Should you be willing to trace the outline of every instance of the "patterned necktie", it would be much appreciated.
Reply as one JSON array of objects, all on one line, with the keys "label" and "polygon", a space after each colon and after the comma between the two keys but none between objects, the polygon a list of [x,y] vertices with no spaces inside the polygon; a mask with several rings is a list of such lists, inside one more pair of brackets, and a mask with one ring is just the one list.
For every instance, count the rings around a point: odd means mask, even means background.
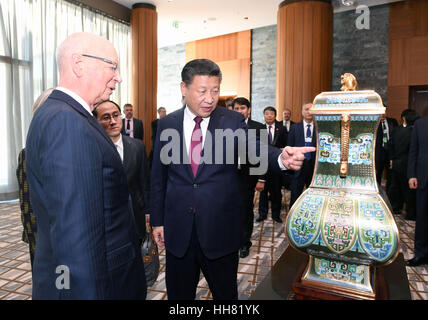
[{"label": "patterned necktie", "polygon": [[[305,146],[311,146],[312,135],[311,134],[311,124],[307,124],[306,137],[305,142]],[[305,153],[305,158],[308,160],[310,160],[311,156],[311,153],[309,152],[307,153]]]},{"label": "patterned necktie", "polygon": [[195,178],[200,161],[202,148],[202,131],[200,125],[201,121],[203,120],[202,117],[198,116],[194,118],[195,124],[192,134],[191,139],[190,151],[189,156],[191,168],[194,176]]},{"label": "patterned necktie", "polygon": [[273,126],[269,125],[268,130],[268,141],[270,145],[272,145],[272,141],[273,141],[272,137],[272,133],[271,131],[272,127]]}]

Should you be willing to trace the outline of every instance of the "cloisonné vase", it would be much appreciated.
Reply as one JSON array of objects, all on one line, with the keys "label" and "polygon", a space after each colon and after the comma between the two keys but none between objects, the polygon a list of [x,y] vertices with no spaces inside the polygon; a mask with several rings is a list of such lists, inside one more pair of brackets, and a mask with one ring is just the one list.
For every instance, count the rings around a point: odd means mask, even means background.
[{"label": "cloisonn\u00e9 vase", "polygon": [[290,209],[286,223],[286,234],[291,245],[295,248],[309,255],[309,261],[301,279],[301,283],[308,286],[363,299],[374,299],[376,282],[375,268],[391,263],[398,254],[399,234],[388,202],[380,193],[379,187],[376,182],[374,159],[376,136],[381,116],[385,111],[380,97],[375,91],[358,91],[323,92],[316,97],[311,108],[317,130],[317,141],[316,162],[312,182]]}]

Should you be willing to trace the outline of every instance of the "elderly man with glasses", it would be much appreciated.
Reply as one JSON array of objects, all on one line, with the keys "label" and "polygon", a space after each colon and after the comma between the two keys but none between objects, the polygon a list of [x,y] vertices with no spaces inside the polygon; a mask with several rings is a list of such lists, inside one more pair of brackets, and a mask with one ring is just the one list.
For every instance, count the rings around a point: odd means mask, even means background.
[{"label": "elderly man with glasses", "polygon": [[146,299],[146,282],[135,222],[130,212],[128,186],[121,159],[112,141],[91,113],[97,104],[108,99],[122,79],[117,69],[118,57],[115,48],[107,39],[88,33],[76,33],[69,36],[57,49],[57,60],[60,76],[59,85],[34,115],[27,135],[27,170],[31,200],[38,224],[38,234],[33,273],[33,299]]}]

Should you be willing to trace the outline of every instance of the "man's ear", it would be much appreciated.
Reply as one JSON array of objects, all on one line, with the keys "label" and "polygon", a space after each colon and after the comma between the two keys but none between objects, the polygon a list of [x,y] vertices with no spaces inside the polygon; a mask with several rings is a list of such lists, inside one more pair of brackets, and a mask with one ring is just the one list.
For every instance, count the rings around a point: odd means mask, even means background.
[{"label": "man's ear", "polygon": [[182,81],[180,84],[180,86],[182,97],[184,97],[184,101],[187,94],[187,87],[186,83]]},{"label": "man's ear", "polygon": [[83,76],[83,71],[84,67],[83,65],[84,63],[82,59],[82,56],[78,54],[72,54],[71,62],[72,66],[72,70],[78,79],[79,78]]}]

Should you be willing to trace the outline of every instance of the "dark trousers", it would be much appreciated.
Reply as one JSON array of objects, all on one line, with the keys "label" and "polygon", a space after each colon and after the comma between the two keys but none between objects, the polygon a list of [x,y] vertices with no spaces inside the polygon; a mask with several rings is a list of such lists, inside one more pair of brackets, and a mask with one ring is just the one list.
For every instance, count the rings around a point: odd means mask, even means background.
[{"label": "dark trousers", "polygon": [[423,189],[418,187],[416,194],[416,202],[417,206],[416,213],[415,236],[415,257],[428,257],[428,185]]},{"label": "dark trousers", "polygon": [[391,170],[391,185],[388,193],[388,197],[390,201],[394,213],[399,213],[403,207],[404,202],[406,205],[406,217],[416,219],[416,190],[410,189],[408,184],[408,180],[406,176],[394,170]]},{"label": "dark trousers", "polygon": [[282,197],[281,189],[282,185],[282,176],[278,174],[273,174],[268,171],[264,191],[260,192],[259,205],[259,214],[260,218],[266,218],[268,213],[268,199],[269,201],[268,193],[270,196],[271,204],[272,218],[280,218],[281,205]]},{"label": "dark trousers", "polygon": [[310,184],[312,179],[314,168],[314,161],[305,159],[300,171],[295,173],[295,174],[292,178],[291,185],[290,208],[302,193],[306,185],[307,188]]},{"label": "dark trousers", "polygon": [[233,253],[217,259],[208,259],[203,253],[200,247],[195,227],[194,225],[189,248],[184,257],[180,258],[176,257],[170,252],[166,250],[166,284],[168,300],[195,300],[197,285],[200,279],[200,269],[203,273],[215,300],[238,300],[238,295],[237,288],[238,252]]}]

